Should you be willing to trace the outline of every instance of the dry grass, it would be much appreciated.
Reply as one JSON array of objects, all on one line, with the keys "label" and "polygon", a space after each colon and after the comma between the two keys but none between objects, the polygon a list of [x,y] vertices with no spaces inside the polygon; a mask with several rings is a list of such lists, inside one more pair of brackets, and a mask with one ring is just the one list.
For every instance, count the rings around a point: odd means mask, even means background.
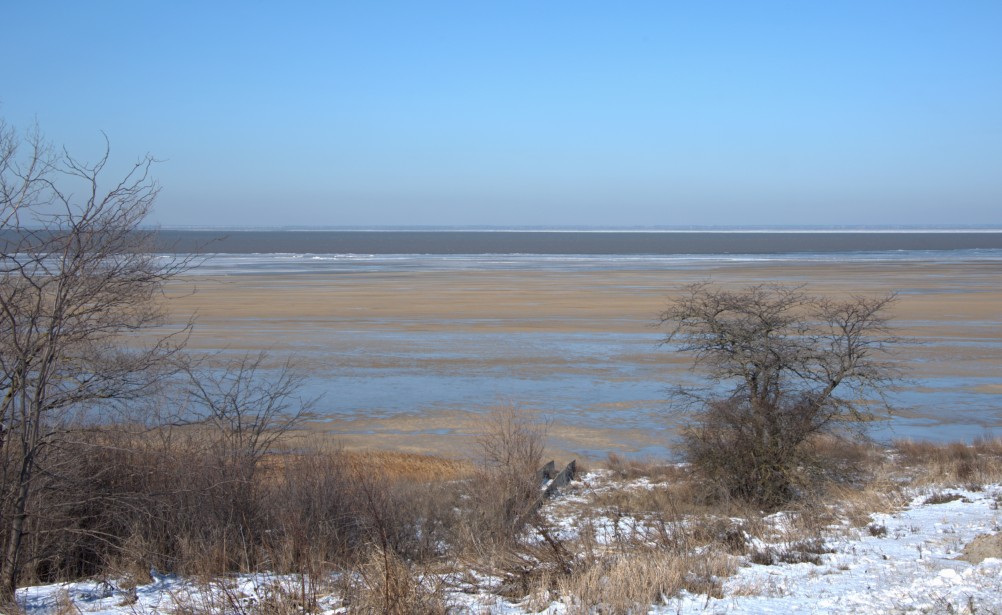
[{"label": "dry grass", "polygon": [[293,432],[285,435],[273,451],[261,460],[261,480],[271,480],[277,478],[290,464],[295,465],[299,460],[317,455],[337,455],[343,471],[352,476],[376,476],[388,481],[428,482],[462,480],[470,477],[475,472],[475,465],[468,460],[449,458],[435,455],[386,450],[343,449],[335,435]]},{"label": "dry grass", "polygon": [[[332,588],[318,586],[315,581],[305,577],[282,580],[267,580],[242,590],[233,578],[217,577],[204,580],[190,588],[177,589],[169,593],[169,606],[163,610],[174,615],[200,615],[210,613],[241,615],[295,615],[318,612],[320,599],[329,595]],[[147,612],[141,609],[139,613]]]},{"label": "dry grass", "polygon": [[390,451],[344,450],[342,454],[349,472],[373,474],[390,481],[403,480],[418,482],[451,481],[469,478],[473,475],[475,468],[469,461],[452,459],[429,455]]},{"label": "dry grass", "polygon": [[[856,527],[878,534],[883,528],[871,524],[872,513],[892,511],[906,504],[911,497],[909,487],[939,485],[930,497],[945,502],[954,497],[948,489],[952,485],[970,488],[1002,478],[1002,443],[998,440],[981,440],[971,445],[898,443],[891,451],[869,444],[854,444],[831,437],[812,442],[812,456],[829,461],[816,472],[815,487],[777,515],[769,515],[709,488],[697,472],[686,466],[630,461],[611,455],[606,477],[594,479],[590,490],[578,493],[585,500],[567,504],[559,515],[575,519],[580,532],[577,542],[566,547],[579,557],[572,573],[550,580],[560,591],[539,587],[532,595],[538,597],[570,596],[571,612],[639,612],[684,588],[713,595],[720,579],[732,573],[738,562],[772,565],[784,563],[822,563],[830,549],[827,542]],[[751,548],[753,538],[772,546]]]},{"label": "dry grass", "polygon": [[408,481],[418,483],[442,482],[468,479],[475,473],[475,466],[467,460],[454,459],[424,454],[377,450],[352,450],[340,449],[335,443],[313,441],[320,447],[297,451],[271,454],[262,459],[259,479],[263,484],[280,482],[289,469],[299,466],[318,456],[336,456],[341,471],[345,476],[357,479],[363,477],[375,477],[390,482]]},{"label": "dry grass", "polygon": [[611,471],[618,479],[629,480],[640,478],[646,478],[652,481],[661,481],[670,479],[678,474],[678,466],[664,461],[649,458],[639,459],[622,456],[614,452],[608,452],[605,467]]},{"label": "dry grass", "polygon": [[345,575],[340,594],[346,607],[346,612],[352,614],[382,613],[386,615],[445,615],[448,611],[444,596],[444,587],[439,577],[419,573],[413,564],[406,561],[393,552],[385,549],[374,549],[353,575]]},{"label": "dry grass", "polygon": [[822,499],[831,507],[838,509],[842,517],[847,520],[852,527],[863,527],[869,524],[871,515],[875,513],[889,513],[907,503],[902,482],[895,477],[896,472],[885,456],[878,462],[874,462],[870,467],[869,479],[861,484],[846,485],[842,484],[829,486]]},{"label": "dry grass", "polygon": [[[685,465],[629,460],[610,454],[608,472],[568,488],[576,497],[546,503],[547,514],[566,519],[578,532],[565,535],[547,526],[547,515],[535,514],[540,485],[532,482],[543,436],[515,414],[501,414],[481,464],[400,452],[342,450],[324,439],[269,457],[243,505],[245,535],[230,532],[228,490],[215,492],[203,467],[190,461],[201,447],[182,437],[165,450],[131,444],[131,457],[96,457],[87,463],[117,465],[124,474],[107,474],[108,484],[162,490],[161,501],[149,495],[137,501],[142,516],[120,526],[125,535],[104,562],[104,574],[129,580],[126,585],[146,584],[150,565],[199,576],[222,590],[195,598],[178,596],[177,612],[231,612],[280,615],[312,609],[321,593],[317,587],[267,589],[267,598],[252,602],[219,584],[225,573],[243,569],[299,572],[306,578],[328,578],[332,571],[341,572],[339,587],[323,589],[341,596],[347,613],[449,613],[447,579],[465,575],[470,590],[488,592],[541,609],[556,599],[564,602],[570,613],[642,613],[653,604],[664,603],[682,590],[719,597],[723,580],[743,564],[818,563],[825,558],[827,542],[854,527],[878,536],[883,528],[871,524],[872,513],[893,511],[913,496],[915,486],[929,492],[934,501],[949,501],[956,487],[972,488],[1002,479],[1002,439],[981,440],[970,445],[899,442],[889,451],[832,439],[815,441],[814,453],[832,460],[820,485],[775,515],[763,512],[708,486],[697,472]],[[491,587],[479,587],[470,570],[484,573],[494,580]],[[770,591],[766,588],[739,587],[736,592]],[[171,492],[169,485],[184,484],[187,490]]]},{"label": "dry grass", "polygon": [[978,438],[970,444],[958,443],[941,444],[904,440],[895,442],[893,448],[898,464],[908,471],[908,475],[914,483],[924,485],[959,486],[973,484],[982,484],[1002,481],[1002,438]]},{"label": "dry grass", "polygon": [[682,590],[718,597],[722,596],[720,580],[734,573],[737,565],[732,557],[718,552],[704,552],[698,555],[683,556],[660,549],[649,548],[636,550],[628,554],[608,556],[594,560],[573,575],[559,581],[558,588],[568,604],[568,612],[582,615],[594,613],[646,613],[654,604],[662,604]]}]

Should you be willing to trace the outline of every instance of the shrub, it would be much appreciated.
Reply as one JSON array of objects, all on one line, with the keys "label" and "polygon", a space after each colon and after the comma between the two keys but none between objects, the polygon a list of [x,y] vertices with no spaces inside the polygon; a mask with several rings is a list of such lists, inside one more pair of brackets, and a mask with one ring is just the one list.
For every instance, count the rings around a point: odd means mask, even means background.
[{"label": "shrub", "polygon": [[856,296],[841,301],[803,293],[801,287],[759,285],[732,292],[703,283],[692,285],[660,316],[660,322],[671,327],[664,343],[676,343],[680,351],[693,354],[695,366],[703,368],[710,383],[707,389],[679,388],[674,399],[692,412],[692,420],[683,433],[684,450],[689,460],[728,494],[770,509],[796,498],[813,461],[808,455],[810,443],[820,435],[835,432],[853,423],[860,425],[871,416],[871,408],[859,400],[875,396],[883,400],[884,388],[897,375],[892,365],[884,361],[886,350],[893,341],[883,312],[894,296],[871,298]]},{"label": "shrub", "polygon": [[535,518],[542,494],[537,472],[542,464],[545,436],[545,426],[531,420],[522,409],[515,406],[502,406],[492,411],[485,420],[485,428],[479,439],[481,454],[480,467],[471,480],[466,518],[467,545],[480,552],[488,552],[510,544],[517,540],[526,524]]}]

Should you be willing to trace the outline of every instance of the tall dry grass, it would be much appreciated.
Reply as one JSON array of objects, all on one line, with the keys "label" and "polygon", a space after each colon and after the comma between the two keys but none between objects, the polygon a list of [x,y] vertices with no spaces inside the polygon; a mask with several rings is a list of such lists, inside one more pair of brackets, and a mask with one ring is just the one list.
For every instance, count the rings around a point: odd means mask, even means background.
[{"label": "tall dry grass", "polygon": [[969,444],[958,442],[943,444],[905,440],[900,440],[893,443],[894,460],[900,469],[907,471],[909,478],[919,484],[957,485],[994,483],[1002,482],[1002,437],[980,437]]},{"label": "tall dry grass", "polygon": [[825,461],[803,470],[812,474],[800,496],[777,513],[759,510],[708,485],[701,474],[689,466],[626,459],[611,454],[604,478],[592,478],[592,488],[567,505],[555,504],[563,517],[577,519],[578,537],[563,547],[575,555],[569,574],[541,577],[538,586],[529,594],[536,605],[555,599],[564,599],[570,612],[644,613],[652,604],[663,603],[682,589],[709,595],[719,595],[722,580],[742,564],[819,563],[825,561],[830,542],[857,528],[873,533],[881,530],[870,523],[874,512],[889,512],[907,504],[915,490],[932,485],[976,487],[1002,479],[1002,441],[983,438],[970,444],[895,443],[891,449],[868,443],[854,443],[834,438],[819,438],[811,443],[810,457]]},{"label": "tall dry grass", "polygon": [[147,581],[150,569],[207,577],[225,573],[264,570],[295,572],[348,567],[374,545],[384,545],[406,558],[434,557],[451,538],[456,522],[455,506],[460,493],[456,481],[472,474],[471,464],[447,459],[395,453],[345,452],[331,442],[292,453],[264,457],[253,471],[241,465],[241,459],[219,458],[197,430],[117,430],[88,431],[57,452],[66,458],[59,488],[37,490],[38,506],[49,514],[29,520],[31,532],[25,551],[31,562],[21,583],[61,581],[111,572]]},{"label": "tall dry grass", "polygon": [[542,465],[545,446],[546,428],[524,410],[516,406],[507,405],[496,408],[485,418],[483,431],[479,437],[480,453],[476,470],[467,483],[461,523],[462,548],[475,557],[489,557],[508,548],[519,540],[525,527],[538,520],[538,510],[543,498],[537,472]]},{"label": "tall dry grass", "polygon": [[646,613],[653,605],[664,604],[683,590],[717,597],[721,596],[721,580],[734,573],[736,565],[732,558],[718,552],[684,555],[656,548],[637,547],[634,551],[591,560],[572,575],[558,581],[558,592],[566,598],[569,613],[584,615],[595,613]]},{"label": "tall dry grass", "polygon": [[360,614],[378,613],[389,615],[444,615],[450,612],[445,596],[444,585],[440,577],[429,574],[422,574],[415,563],[407,561],[392,550],[374,548],[355,570],[355,574],[343,576],[339,592],[348,614]]},{"label": "tall dry grass", "polygon": [[[34,558],[24,582],[65,580],[94,575],[113,576],[126,586],[149,583],[151,568],[216,583],[228,573],[263,571],[298,573],[305,579],[341,578],[336,588],[304,583],[302,592],[274,593],[269,607],[244,612],[293,612],[323,593],[338,594],[347,613],[449,613],[453,578],[491,578],[495,586],[480,588],[526,604],[545,605],[560,599],[570,612],[643,612],[645,606],[668,601],[681,590],[719,596],[724,578],[745,563],[817,562],[825,558],[826,542],[853,528],[867,528],[872,513],[891,511],[907,502],[909,489],[943,486],[969,487],[1002,481],[1002,440],[984,438],[970,444],[895,443],[890,449],[829,439],[814,441],[812,455],[829,459],[814,488],[780,511],[781,519],[707,485],[703,477],[689,466],[609,455],[609,472],[591,478],[591,489],[572,484],[573,498],[542,502],[536,471],[544,458],[545,430],[517,409],[507,408],[490,417],[479,460],[461,461],[395,452],[343,450],[334,442],[313,435],[261,458],[249,481],[246,469],[214,454],[205,435],[195,430],[124,430],[88,432],[59,450],[75,486],[39,492],[51,514],[33,521],[27,552]],[[232,608],[220,604],[187,604],[192,611]],[[549,525],[555,516],[574,526],[574,533]],[[211,600],[229,600],[224,591]]]}]

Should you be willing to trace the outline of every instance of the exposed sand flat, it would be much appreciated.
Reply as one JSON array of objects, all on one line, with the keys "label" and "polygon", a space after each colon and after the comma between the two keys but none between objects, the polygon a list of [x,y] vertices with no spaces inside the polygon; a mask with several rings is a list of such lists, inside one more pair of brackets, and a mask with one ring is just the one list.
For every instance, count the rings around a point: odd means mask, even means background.
[{"label": "exposed sand flat", "polygon": [[476,321],[491,321],[490,327],[555,328],[589,326],[604,330],[622,330],[649,323],[664,306],[667,298],[682,285],[707,279],[720,284],[752,284],[770,282],[809,284],[814,293],[900,293],[894,316],[906,320],[988,322],[997,325],[1002,317],[1002,272],[997,264],[922,264],[904,263],[790,266],[738,264],[697,270],[576,272],[480,271],[346,274],[301,274],[282,276],[249,275],[211,278],[194,276],[176,284],[196,288],[196,293],[176,298],[171,304],[179,315],[197,310],[201,325],[227,324],[238,318],[266,319],[273,322],[308,323],[392,320],[402,327],[421,320],[423,326],[488,326]]},{"label": "exposed sand flat", "polygon": [[[600,271],[430,271],[347,274],[245,275],[222,277],[194,276],[173,284],[171,308],[179,318],[196,311],[198,323],[190,344],[195,348],[272,349],[277,355],[309,353],[306,368],[365,370],[418,369],[425,373],[461,373],[464,369],[501,370],[506,374],[585,374],[594,379],[617,378],[618,363],[591,365],[587,357],[558,357],[528,348],[525,353],[492,352],[497,333],[584,334],[616,334],[651,340],[614,358],[645,378],[657,378],[684,369],[688,359],[656,348],[659,332],[651,326],[673,292],[688,283],[704,280],[737,286],[767,282],[809,285],[811,291],[836,295],[898,293],[892,314],[901,334],[921,343],[900,349],[908,374],[937,382],[1002,372],[1002,268],[996,263],[786,263],[729,263],[692,269]],[[344,435],[346,443],[424,451],[464,445],[477,430],[480,410],[444,407],[414,407],[409,415],[387,412],[339,414],[322,427]],[[611,448],[628,436],[628,449],[641,450],[664,435],[625,425],[614,431],[574,424],[572,407],[560,421],[561,446],[572,451],[577,444],[586,449]],[[981,395],[994,404],[1000,397],[999,383],[980,380],[969,385],[959,381],[946,387]],[[459,351],[452,357],[440,345],[455,343]],[[591,417],[602,416],[601,400],[595,401]],[[425,339],[436,348],[412,348]],[[455,333],[456,341],[440,341]]]}]

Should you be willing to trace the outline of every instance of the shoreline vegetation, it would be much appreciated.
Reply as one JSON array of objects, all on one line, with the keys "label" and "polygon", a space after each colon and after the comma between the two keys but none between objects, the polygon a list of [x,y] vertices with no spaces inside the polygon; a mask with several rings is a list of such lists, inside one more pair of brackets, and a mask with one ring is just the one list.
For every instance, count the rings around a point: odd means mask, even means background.
[{"label": "shoreline vegetation", "polygon": [[[789,258],[807,245],[815,256],[846,240],[844,235],[738,234],[726,236],[732,251],[784,255],[778,260],[716,259],[678,267],[611,257],[612,266],[568,264],[579,250],[593,257],[659,252],[649,244],[669,240],[672,255],[708,234],[449,234],[298,234],[297,251],[338,253],[356,248],[308,248],[309,241],[389,241],[395,254],[422,252],[501,255],[430,266],[408,258],[300,275],[274,269],[274,253],[237,275],[188,275],[198,256],[162,257],[151,233],[138,231],[160,189],[149,177],[149,156],[105,196],[96,187],[108,156],[89,166],[49,148],[36,132],[28,134],[22,166],[13,132],[0,130],[9,145],[4,162],[3,305],[3,527],[2,608],[34,612],[80,612],[353,613],[631,613],[743,597],[776,597],[774,588],[730,583],[746,569],[817,566],[831,574],[853,567],[843,544],[893,536],[894,570],[926,573],[924,550],[942,557],[962,550],[972,590],[935,596],[934,605],[981,611],[998,607],[995,511],[1002,500],[1002,440],[976,437],[998,422],[998,253],[991,233],[924,234],[854,235],[853,250],[933,250],[945,244],[979,253],[945,258]],[[745,399],[715,397],[704,409],[704,436],[763,434],[769,451],[794,450],[779,463],[739,463],[741,481],[729,485],[688,439],[688,465],[638,458],[673,445],[661,386],[694,392],[688,350],[705,356],[724,341],[708,382],[744,376]],[[928,401],[871,426],[953,440],[959,431],[970,444],[873,444],[826,426],[846,415],[870,415],[864,395],[887,381],[879,364],[859,358],[884,343],[866,339],[883,328],[883,310],[895,295],[894,334],[918,339],[894,357],[916,376],[915,392]],[[59,172],[88,186],[92,199],[77,203],[50,179]],[[702,292],[709,285],[746,288],[754,308],[717,310],[712,304],[741,305],[727,292]],[[948,506],[955,539],[938,541],[930,506]],[[687,287],[701,310],[664,313],[663,303]],[[544,268],[505,261],[511,253],[563,255]],[[677,319],[690,344],[651,331],[658,313],[662,324]],[[546,460],[584,454],[549,483]],[[771,429],[779,415],[804,418],[795,431]],[[246,591],[230,582],[240,576],[271,579]],[[240,234],[258,250],[277,250],[257,234]],[[913,541],[890,518],[908,514]],[[857,398],[828,396],[844,380]],[[918,547],[920,567],[901,552],[901,544]],[[344,420],[377,421],[353,433]],[[790,389],[787,372],[805,380]]]},{"label": "shoreline vegetation", "polygon": [[[1002,501],[1002,440],[977,434],[960,442],[911,441],[860,444],[826,436],[812,439],[813,456],[823,460],[794,502],[774,510],[760,510],[714,489],[690,467],[629,451],[614,428],[571,429],[576,418],[542,413],[530,406],[507,407],[438,415],[420,412],[395,416],[324,416],[323,399],[315,409],[325,419],[286,433],[266,455],[249,458],[220,453],[213,437],[198,429],[95,432],[71,458],[87,460],[80,474],[96,481],[89,510],[74,510],[67,519],[86,525],[81,539],[34,571],[31,583],[87,578],[96,580],[19,589],[19,602],[28,613],[96,612],[383,613],[571,613],[701,612],[713,604],[734,613],[784,607],[782,600],[813,579],[848,583],[855,600],[875,596],[856,611],[1002,612],[997,596],[997,509]],[[723,285],[809,282],[811,291],[834,297],[904,288],[890,315],[901,335],[925,341],[902,349],[901,362],[920,377],[968,377],[993,370],[999,358],[984,343],[998,343],[996,267],[944,263],[721,266],[707,271],[531,272],[419,272],[408,274],[188,277],[170,282],[170,309],[200,313],[189,344],[192,349],[246,351],[270,344],[276,358],[315,346],[336,357],[340,331],[389,331],[400,344],[432,331],[465,332],[464,344],[486,333],[590,332],[658,336],[649,319],[675,289],[708,277]],[[540,507],[536,470],[549,458],[565,463],[576,456],[582,467],[577,480]],[[651,369],[644,377],[665,379],[665,370],[685,370],[688,359],[654,349],[635,360]],[[934,584],[943,570],[966,575],[947,591]],[[581,459],[582,442],[611,453]],[[420,369],[456,369],[458,364],[423,362]],[[388,367],[377,350],[368,357],[376,370]],[[835,599],[822,612],[843,612],[848,605]],[[323,360],[304,367],[323,373]],[[865,584],[880,578],[881,593]],[[560,369],[544,363],[528,369]]]},{"label": "shoreline vegetation", "polygon": [[[79,497],[63,501],[64,490],[39,490],[34,507],[49,511],[28,542],[28,562],[17,598],[26,613],[223,612],[281,615],[296,613],[554,613],[700,612],[713,603],[734,612],[752,612],[766,600],[774,608],[812,578],[849,579],[855,600],[866,593],[871,573],[900,590],[875,606],[920,605],[919,612],[999,612],[994,519],[1002,498],[1002,440],[977,434],[958,442],[855,443],[827,436],[812,438],[813,456],[826,462],[806,474],[796,498],[782,508],[762,510],[720,492],[690,467],[633,451],[615,426],[573,427],[578,417],[542,412],[528,404],[502,406],[490,399],[467,413],[425,411],[379,416],[331,414],[321,398],[313,409],[317,417],[274,437],[265,429],[248,445],[244,425],[95,429],[82,431],[54,454]],[[343,351],[337,344],[344,332],[389,332],[393,350],[424,370],[457,370],[465,360],[419,360],[406,354],[414,340],[429,333],[461,333],[464,346],[495,334],[591,333],[659,337],[650,321],[674,290],[708,278],[721,285],[810,282],[811,291],[832,297],[899,291],[891,316],[899,334],[926,342],[902,348],[899,360],[919,378],[949,377],[982,388],[987,400],[1000,394],[987,379],[997,365],[998,268],[963,262],[720,266],[696,271],[370,273],[361,276],[299,275],[185,276],[167,284],[168,325],[183,314],[198,312],[198,324],[187,343],[193,352],[271,350],[255,367],[282,367],[285,356],[318,357],[302,366],[307,377],[346,367],[325,362]],[[632,358],[640,378],[661,381],[685,371],[690,359],[652,347]],[[582,469],[558,497],[541,503],[536,471],[550,458],[565,463],[576,456]],[[968,575],[949,592],[902,584],[948,570]],[[561,371],[574,366],[530,360],[522,355],[492,358],[502,368]],[[349,357],[372,369],[395,369],[381,350],[363,345]],[[941,423],[982,420],[960,410]],[[581,459],[582,448],[611,452]],[[940,540],[945,514],[953,535]],[[647,435],[664,445],[667,431]],[[836,599],[827,612],[846,610]],[[856,560],[857,545],[870,559]]]},{"label": "shoreline vegetation", "polygon": [[[308,7],[239,11],[200,6],[198,16],[141,3],[125,11],[67,4],[56,11],[8,10],[8,48],[32,51],[6,66],[14,87],[10,122],[0,115],[0,615],[615,615],[687,613],[1002,613],[1002,245],[996,106],[999,10],[852,12],[736,10],[726,18],[698,8],[584,11],[538,5],[525,15],[494,7]],[[139,138],[174,161],[160,184],[160,160],[151,151],[131,157]],[[65,136],[50,141],[39,124],[47,116]],[[105,122],[88,145],[87,117]],[[87,71],[65,60],[86,56]],[[201,223],[164,227],[157,220]]]},{"label": "shoreline vegetation", "polygon": [[[997,584],[997,509],[1002,503],[1002,442],[985,429],[962,442],[906,440],[859,444],[825,436],[812,439],[814,456],[827,461],[794,501],[778,510],[761,510],[714,490],[690,467],[630,451],[620,430],[573,427],[575,416],[553,415],[532,407],[489,410],[495,399],[470,412],[422,410],[383,416],[327,414],[321,399],[318,420],[285,435],[250,475],[213,454],[196,429],[166,437],[138,436],[145,446],[107,443],[87,449],[130,457],[98,461],[107,468],[130,468],[124,477],[105,474],[105,487],[142,479],[129,495],[160,493],[168,502],[118,500],[115,518],[127,511],[118,548],[92,544],[90,556],[49,569],[33,582],[90,577],[93,581],[22,588],[18,600],[28,613],[87,612],[390,613],[611,613],[791,610],[799,586],[823,580],[850,593],[813,604],[821,612],[1002,612]],[[919,341],[900,350],[902,363],[919,378],[969,380],[992,400],[1002,391],[977,378],[997,370],[998,326],[999,272],[995,264],[906,262],[714,265],[693,271],[437,271],[283,275],[187,276],[167,287],[173,314],[200,313],[190,344],[194,350],[248,350],[269,346],[275,355],[322,352],[337,357],[340,333],[389,332],[408,363],[407,343],[433,332],[462,333],[467,344],[486,334],[546,333],[656,334],[649,323],[674,289],[706,279],[731,287],[759,283],[809,283],[812,291],[834,297],[899,292],[891,317],[900,335]],[[565,463],[576,456],[583,469],[561,495],[536,508],[539,486],[531,479],[546,458]],[[649,379],[684,370],[688,360],[653,349],[631,358]],[[379,347],[362,347],[363,368],[394,369]],[[456,370],[457,363],[424,359],[422,370]],[[610,451],[606,457],[579,458],[582,448]],[[78,516],[90,523],[108,520],[107,512]],[[529,368],[557,372],[564,368],[543,361]],[[324,375],[323,358],[304,369]],[[133,438],[137,435],[103,433],[94,438]],[[509,359],[496,357],[494,367],[510,368]],[[183,493],[162,486],[187,485]],[[942,425],[963,418],[942,416]]]},{"label": "shoreline vegetation", "polygon": [[[128,501],[124,489],[113,507],[97,498],[73,516],[80,523],[122,533],[120,545],[80,543],[59,558],[18,592],[19,602],[28,614],[174,612],[267,614],[318,613],[583,613],[702,612],[713,604],[737,613],[781,607],[799,579],[842,579],[856,593],[872,586],[873,599],[858,612],[953,612],[1000,613],[996,564],[1002,553],[991,519],[1002,502],[1002,439],[946,444],[900,441],[886,447],[818,437],[812,445],[827,460],[828,473],[793,503],[778,510],[759,510],[716,493],[686,465],[615,456],[579,471],[578,478],[537,509],[533,467],[543,458],[544,431],[509,408],[496,411],[481,437],[482,456],[468,461],[396,452],[346,450],[319,434],[287,436],[262,462],[253,482],[222,480],[223,462],[200,451],[198,434],[175,435],[170,444],[142,433],[146,447],[122,446],[138,434],[92,434],[106,443],[84,462],[108,467],[95,495],[140,480],[143,500]],[[951,593],[942,584],[941,569],[969,580]],[[849,604],[836,601],[818,612],[841,612]],[[95,579],[61,585],[31,586],[83,577]],[[857,548],[878,558],[857,561]],[[935,520],[932,538],[922,525]],[[186,485],[184,492],[155,486]]]}]

